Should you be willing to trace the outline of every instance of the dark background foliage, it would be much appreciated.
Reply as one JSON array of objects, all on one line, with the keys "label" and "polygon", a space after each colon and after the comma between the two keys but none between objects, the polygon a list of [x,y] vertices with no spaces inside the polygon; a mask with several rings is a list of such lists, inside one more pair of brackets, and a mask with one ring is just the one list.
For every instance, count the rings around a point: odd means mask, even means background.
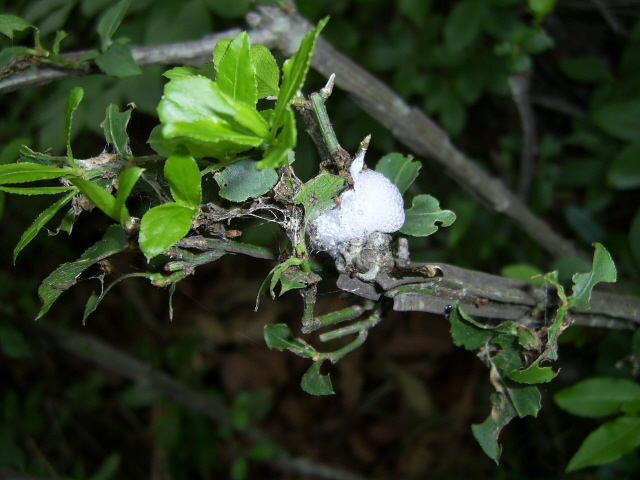
[{"label": "dark background foliage", "polygon": [[[132,279],[112,291],[84,328],[80,326],[85,301],[98,282],[81,282],[48,313],[47,320],[89,333],[201,390],[220,396],[230,404],[234,422],[255,423],[293,453],[377,478],[635,478],[640,468],[636,453],[613,465],[562,476],[566,463],[595,422],[577,421],[554,407],[550,399],[553,391],[590,375],[632,376],[629,333],[572,327],[561,346],[560,377],[544,391],[540,418],[513,422],[503,433],[504,456],[499,467],[486,458],[472,436],[468,425],[486,418],[491,387],[485,367],[472,354],[452,346],[445,318],[433,315],[393,313],[372,331],[366,346],[342,360],[333,371],[337,396],[313,398],[298,388],[306,363],[294,356],[266,349],[262,339],[262,326],[284,321],[296,329],[302,303],[294,292],[253,312],[255,294],[271,265],[260,260],[226,257],[179,284],[175,299],[173,323],[168,319],[167,292]],[[425,109],[451,135],[454,142],[485,169],[517,189],[522,141],[522,122],[509,87],[509,76],[528,72],[538,148],[528,201],[532,209],[586,251],[597,240],[610,250],[618,265],[620,290],[637,294],[640,269],[640,89],[640,3],[631,0],[614,2],[559,0],[554,11],[538,21],[523,1],[298,0],[298,9],[312,21],[332,15],[324,35],[334,46],[386,82],[411,104]],[[282,478],[282,474],[255,460],[265,454],[183,407],[24,333],[17,326],[33,320],[40,306],[36,293],[39,282],[61,263],[74,260],[103,233],[110,220],[98,213],[81,216],[71,236],[38,237],[11,266],[11,253],[22,232],[47,205],[40,198],[3,197],[0,230],[0,346],[2,350],[0,404],[0,465],[42,476],[82,479],[135,478]],[[121,79],[95,74],[10,93],[0,97],[0,163],[14,162],[20,145],[63,153],[62,121],[65,96],[76,84],[85,88],[85,98],[74,118],[74,152],[79,159],[96,155],[105,147],[100,126],[108,104],[136,104],[130,125],[133,153],[148,154],[147,135],[157,123],[155,108],[162,92],[164,66],[149,66],[138,76]],[[484,208],[428,159],[421,159],[424,167],[412,193],[431,193],[459,217],[453,226],[412,244],[413,260],[440,261],[494,273],[517,270],[525,264],[542,272],[558,268],[565,279],[585,266],[579,258],[552,258],[504,218]],[[244,24],[249,1],[201,0],[134,1],[118,33],[137,45],[183,41]],[[44,44],[51,43],[56,30],[65,29],[64,52],[95,47],[97,18],[113,3],[107,0],[0,0],[0,12],[19,15],[40,28]],[[371,160],[393,150],[408,153],[391,135],[337,90],[327,106],[341,144],[351,152],[365,135],[372,132]],[[296,164],[302,177],[312,175],[318,161],[314,148],[301,130]],[[242,239],[278,248],[279,232],[249,223]],[[327,279],[318,307],[319,314],[345,306]],[[1,47],[32,42],[29,31],[1,41]],[[140,259],[125,256],[115,268],[138,269]],[[320,89],[325,79],[311,73],[306,92]]]}]

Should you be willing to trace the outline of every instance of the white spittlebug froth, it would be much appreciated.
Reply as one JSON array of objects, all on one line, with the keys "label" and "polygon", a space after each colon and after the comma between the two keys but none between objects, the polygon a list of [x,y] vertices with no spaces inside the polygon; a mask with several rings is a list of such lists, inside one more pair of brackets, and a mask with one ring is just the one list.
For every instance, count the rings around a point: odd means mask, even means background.
[{"label": "white spittlebug froth", "polygon": [[396,186],[382,174],[366,168],[364,164],[364,150],[354,160],[350,168],[350,173],[354,183],[354,190],[348,190],[341,194],[341,206],[325,212],[312,223],[315,228],[314,242],[316,247],[327,251],[335,256],[340,243],[355,239],[364,239],[374,232],[393,233],[401,228],[405,219],[404,207],[402,195]]}]

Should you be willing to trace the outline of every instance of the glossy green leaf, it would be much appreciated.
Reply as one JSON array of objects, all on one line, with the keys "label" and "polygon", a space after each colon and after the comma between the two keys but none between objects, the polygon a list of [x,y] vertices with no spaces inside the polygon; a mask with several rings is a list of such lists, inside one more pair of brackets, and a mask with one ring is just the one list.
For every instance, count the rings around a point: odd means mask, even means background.
[{"label": "glossy green leaf", "polygon": [[122,0],[109,9],[100,19],[97,26],[97,31],[101,41],[101,48],[103,52],[105,51],[111,42],[111,39],[115,33],[124,18],[132,0]]},{"label": "glossy green leaf", "polygon": [[214,177],[220,188],[220,196],[228,200],[236,202],[240,202],[250,198],[256,198],[268,192],[278,181],[278,175],[274,169],[268,169],[258,170],[254,161],[247,159],[243,159],[230,165],[220,172],[216,173]]},{"label": "glossy green leaf", "polygon": [[491,338],[495,334],[491,330],[483,329],[471,323],[467,320],[468,316],[464,312],[459,305],[454,306],[449,315],[449,321],[451,324],[451,333],[454,344],[458,346],[462,346],[469,350],[474,350],[478,348]]},{"label": "glossy green leaf", "polygon": [[512,372],[509,376],[510,379],[519,383],[528,384],[546,383],[552,380],[558,374],[550,367],[541,367],[540,364],[542,357],[540,357],[525,369]]},{"label": "glossy green leaf", "polygon": [[634,399],[640,399],[640,385],[630,380],[615,378],[589,378],[554,394],[554,401],[559,407],[574,415],[593,418],[612,414],[618,412],[624,403]]},{"label": "glossy green leaf", "polygon": [[303,376],[301,382],[301,386],[304,391],[312,395],[329,395],[334,394],[334,392],[329,375],[324,375],[320,374],[320,370],[323,360],[319,360],[314,362]]},{"label": "glossy green leaf", "polygon": [[67,152],[68,162],[72,165],[74,165],[72,151],[70,143],[71,139],[71,134],[73,114],[78,107],[84,95],[84,90],[80,87],[74,87],[71,91],[66,102],[64,120],[64,138],[67,148]]},{"label": "glossy green leaf", "polygon": [[76,174],[72,170],[33,163],[16,163],[0,165],[0,185],[16,183],[23,183],[42,180],[46,180],[58,178],[67,178]]},{"label": "glossy green leaf", "polygon": [[264,336],[265,342],[269,348],[281,351],[286,349],[298,355],[306,358],[310,358],[318,354],[312,347],[301,341],[293,337],[292,333],[286,324],[281,323],[277,324],[266,325],[264,328]]},{"label": "glossy green leaf", "polygon": [[277,95],[279,91],[279,83],[280,71],[275,59],[269,50],[261,43],[256,45],[252,45],[250,50],[251,58],[256,70],[257,90],[257,98],[264,98],[270,95]]},{"label": "glossy green leaf", "polygon": [[38,233],[44,226],[65,204],[69,202],[76,193],[76,189],[74,189],[61,198],[39,215],[34,222],[22,235],[13,252],[13,262],[15,263],[18,254]]},{"label": "glossy green leaf", "polygon": [[216,68],[216,81],[221,91],[225,93],[236,100],[254,107],[258,99],[257,90],[256,70],[252,62],[250,51],[250,42],[247,32],[241,32],[230,42],[222,58],[219,62],[215,62]]},{"label": "glossy green leaf", "polygon": [[193,218],[197,213],[197,208],[175,203],[168,203],[151,208],[145,214],[140,222],[139,244],[142,251],[149,260],[163,252],[172,245],[186,236],[191,227]]},{"label": "glossy green leaf", "polygon": [[441,210],[438,201],[433,197],[429,195],[418,195],[413,200],[413,206],[409,209],[405,211],[406,220],[403,226],[400,230],[401,233],[414,236],[427,236],[432,234],[437,231],[439,227],[437,224],[444,227],[451,225],[455,220],[455,214],[449,210]]},{"label": "glossy green leaf", "polygon": [[628,145],[620,151],[611,164],[607,172],[607,180],[610,185],[617,189],[623,190],[634,189],[640,187],[640,141],[636,141]]},{"label": "glossy green leaf", "polygon": [[19,17],[14,15],[0,15],[0,33],[5,35],[10,38],[13,38],[14,32],[18,31],[22,31],[31,26],[27,22]]},{"label": "glossy green leaf", "polygon": [[614,420],[605,423],[588,435],[569,463],[566,470],[570,472],[581,468],[609,463],[634,450],[640,446],[640,416],[622,416]]},{"label": "glossy green leaf", "polygon": [[414,161],[412,156],[405,157],[399,153],[390,153],[380,159],[375,168],[376,171],[386,176],[400,191],[402,195],[415,180],[422,165],[419,161]]},{"label": "glossy green leaf", "polygon": [[[634,217],[631,223],[629,231],[629,237],[628,242],[631,255],[635,262],[638,267],[640,267],[640,207]],[[638,355],[640,359],[640,349]]]},{"label": "glossy green leaf", "polygon": [[285,111],[290,108],[290,104],[297,93],[302,87],[306,78],[316,41],[320,33],[328,21],[327,17],[318,22],[317,26],[308,32],[303,39],[297,52],[283,64],[283,76],[279,94],[274,110],[274,114],[271,127],[271,131],[275,134],[284,122]]},{"label": "glossy green leaf", "polygon": [[591,117],[594,122],[607,133],[612,136],[619,139],[631,141],[640,141],[640,97],[634,99],[618,100],[602,105],[592,112]]},{"label": "glossy green leaf", "polygon": [[261,145],[264,141],[271,140],[267,123],[255,109],[224,94],[216,83],[205,77],[194,76],[174,79],[165,86],[164,95],[158,107],[158,113],[164,126],[162,131],[164,138],[177,144],[182,143],[188,148],[194,157],[212,156],[222,158]]},{"label": "glossy green leaf", "polygon": [[114,210],[119,216],[119,222],[124,226],[129,220],[129,213],[125,205],[127,199],[131,193],[140,176],[144,171],[144,169],[139,167],[130,167],[130,168],[123,170],[118,177],[118,187],[114,209]]},{"label": "glossy green leaf", "polygon": [[609,253],[604,246],[596,242],[592,271],[584,274],[574,274],[573,279],[574,284],[572,296],[569,298],[570,306],[577,310],[587,310],[589,307],[589,301],[593,287],[599,282],[615,282],[617,278],[617,273],[615,265]]},{"label": "glossy green leaf", "polygon": [[69,288],[77,283],[79,276],[88,268],[94,264],[116,253],[123,251],[128,245],[125,233],[121,227],[116,225],[112,225],[107,230],[103,238],[85,252],[78,261],[64,264],[59,267],[46,278],[39,287],[38,292],[40,298],[43,304],[37,318],[41,318],[46,313],[61,294]]},{"label": "glossy green leaf", "polygon": [[108,47],[106,51],[95,58],[95,62],[102,71],[107,74],[119,78],[123,78],[141,74],[142,71],[133,58],[130,47],[128,45],[120,43],[114,43]]},{"label": "glossy green leaf", "polygon": [[179,147],[173,151],[166,161],[164,169],[164,174],[168,182],[173,198],[177,203],[196,207],[200,205],[202,196],[201,181],[201,175],[197,163],[184,147]]},{"label": "glossy green leaf", "polygon": [[13,194],[24,195],[45,195],[63,193],[68,192],[72,190],[77,191],[76,187],[10,187],[0,186],[0,191]]},{"label": "glossy green leaf", "polygon": [[121,113],[117,105],[111,104],[106,108],[106,117],[104,121],[101,125],[104,131],[106,142],[114,146],[119,156],[126,159],[133,159],[129,145],[129,137],[127,133],[127,128],[131,114],[131,108]]},{"label": "glossy green leaf", "polygon": [[117,222],[121,222],[120,211],[117,210],[116,202],[116,198],[100,186],[93,182],[79,178],[72,178],[71,181],[80,191],[85,196],[101,210],[105,214]]}]

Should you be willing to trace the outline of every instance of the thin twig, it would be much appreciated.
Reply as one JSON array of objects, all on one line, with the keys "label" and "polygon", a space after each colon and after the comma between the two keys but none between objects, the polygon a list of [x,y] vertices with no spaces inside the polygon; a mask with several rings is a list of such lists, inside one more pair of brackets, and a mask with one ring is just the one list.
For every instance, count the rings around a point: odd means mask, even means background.
[{"label": "thin twig", "polygon": [[520,119],[522,134],[522,141],[519,177],[516,191],[519,199],[526,204],[531,186],[535,174],[534,164],[538,153],[536,126],[535,118],[531,103],[530,90],[531,71],[529,70],[519,74],[510,75],[509,80],[509,84],[513,100],[516,105]]}]

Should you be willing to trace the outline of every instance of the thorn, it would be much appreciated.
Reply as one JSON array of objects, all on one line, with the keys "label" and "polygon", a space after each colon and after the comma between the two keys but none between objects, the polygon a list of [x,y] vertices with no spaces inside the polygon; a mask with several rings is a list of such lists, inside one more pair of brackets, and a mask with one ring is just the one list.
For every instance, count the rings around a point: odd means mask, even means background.
[{"label": "thorn", "polygon": [[329,78],[327,83],[324,88],[323,88],[319,91],[320,97],[324,100],[328,99],[332,92],[335,81],[335,73],[332,73]]}]

